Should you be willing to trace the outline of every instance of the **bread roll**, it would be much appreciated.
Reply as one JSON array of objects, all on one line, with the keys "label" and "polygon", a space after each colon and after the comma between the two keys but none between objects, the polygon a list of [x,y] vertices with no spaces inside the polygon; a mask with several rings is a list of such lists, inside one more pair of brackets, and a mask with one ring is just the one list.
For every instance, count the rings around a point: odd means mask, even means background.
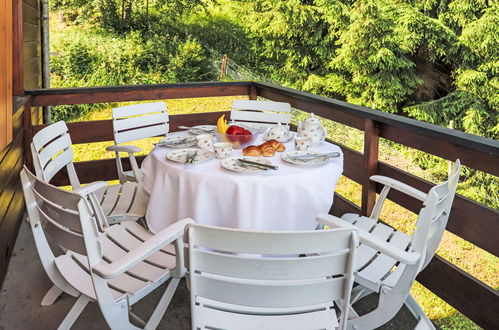
[{"label": "bread roll", "polygon": [[244,156],[252,156],[257,157],[261,156],[261,154],[260,149],[256,146],[252,145],[243,149],[243,151],[242,151]]}]

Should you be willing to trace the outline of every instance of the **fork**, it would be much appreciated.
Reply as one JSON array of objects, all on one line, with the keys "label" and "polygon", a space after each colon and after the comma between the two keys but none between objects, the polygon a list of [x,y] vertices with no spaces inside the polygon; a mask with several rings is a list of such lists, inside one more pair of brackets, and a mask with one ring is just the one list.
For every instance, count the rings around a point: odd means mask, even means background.
[{"label": "fork", "polygon": [[194,161],[196,156],[197,156],[198,151],[195,151],[191,154],[187,154],[186,159],[185,165],[186,164],[193,164]]}]

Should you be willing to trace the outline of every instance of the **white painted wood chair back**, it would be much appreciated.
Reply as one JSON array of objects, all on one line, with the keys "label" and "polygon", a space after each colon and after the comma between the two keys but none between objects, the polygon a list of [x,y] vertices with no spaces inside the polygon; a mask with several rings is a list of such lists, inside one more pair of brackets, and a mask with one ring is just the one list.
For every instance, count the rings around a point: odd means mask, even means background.
[{"label": "white painted wood chair back", "polygon": [[252,123],[257,123],[266,127],[270,127],[279,123],[289,126],[291,119],[291,108],[290,103],[269,101],[249,100],[234,100],[232,106],[230,117],[231,122],[237,123],[237,122],[246,124],[250,127]]},{"label": "white painted wood chair back", "polygon": [[433,187],[428,194],[428,196],[424,203],[425,207],[420,212],[416,225],[411,244],[413,245],[415,251],[422,253],[424,259],[420,271],[426,267],[436,253],[446,227],[455,195],[460,173],[460,160],[457,159],[449,175],[448,180]]},{"label": "white painted wood chair back", "polygon": [[[138,323],[146,324],[128,311],[131,306],[163,283],[173,277],[158,305],[147,324],[147,328],[155,328],[163,315],[183,273],[183,243],[182,238],[185,225],[193,221],[183,220],[155,235],[150,234],[143,242],[137,238],[145,235],[145,229],[134,231],[137,225],[117,225],[108,227],[105,221],[99,221],[99,203],[95,204],[86,195],[57,188],[37,178],[25,167],[21,173],[21,180],[30,224],[42,265],[54,285],[44,298],[41,305],[51,305],[63,291],[77,298],[75,303],[61,324],[58,329],[69,329],[90,301],[97,302],[104,317],[109,326],[114,329],[139,329],[130,323],[129,316],[133,317]],[[61,255],[55,256],[48,242],[47,237],[67,250]],[[164,251],[170,242],[175,242],[175,250],[179,250],[176,257]]]},{"label": "white painted wood chair back", "polygon": [[49,183],[54,175],[58,173],[62,168],[66,167],[70,182],[73,188],[78,188],[80,185],[73,163],[73,151],[71,147],[72,142],[65,122],[59,121],[42,129],[34,135],[33,140],[30,146],[35,170],[37,177]]},{"label": "white painted wood chair back", "polygon": [[[138,167],[134,154],[142,150],[135,146],[120,146],[121,144],[157,136],[165,136],[169,131],[169,119],[167,111],[167,105],[163,102],[155,102],[153,103],[144,103],[120,107],[112,109],[113,125],[113,130],[115,146],[109,147],[108,150],[116,152],[116,161],[119,179],[121,183],[128,181],[141,182],[143,174]],[[132,169],[131,171],[124,171],[123,166],[119,154],[121,152],[128,152]]]},{"label": "white painted wood chair back", "polygon": [[[353,214],[345,214],[340,219],[327,214],[317,216],[319,223],[335,228],[355,228],[359,229],[360,244],[356,267],[355,281],[359,284],[353,291],[352,304],[357,301],[374,292],[381,293],[377,309],[360,316],[353,312],[348,323],[348,329],[376,328],[386,323],[396,315],[404,303],[418,319],[418,326],[423,328],[434,329],[433,325],[418,304],[410,294],[411,287],[417,276],[431,260],[437,250],[447,223],[455,194],[461,166],[458,158],[455,163],[448,180],[431,188],[427,194],[396,180],[381,176],[374,176],[370,179],[384,185],[370,218]],[[419,213],[414,232],[411,236],[396,230],[378,221],[383,203],[391,189],[395,189],[407,194],[423,202],[423,206]]]},{"label": "white painted wood chair back", "polygon": [[[73,162],[73,151],[71,147],[72,143],[67,126],[64,121],[59,121],[44,128],[35,134],[31,145],[31,149],[35,171],[38,178],[48,183],[53,177],[53,176],[66,167],[69,179],[73,190],[82,192],[96,187],[95,183],[81,187]],[[100,203],[109,223],[132,220],[137,220],[145,215],[149,196],[148,195],[141,184],[133,183],[126,183],[122,185],[114,185],[104,186],[97,184],[100,189],[93,191],[95,197]]]},{"label": "white painted wood chair back", "polygon": [[335,301],[349,302],[353,282],[352,273],[358,243],[356,230],[340,230],[285,232],[247,231],[197,225],[189,225],[185,239],[189,243],[188,264],[190,285],[192,328],[249,329],[333,329],[338,326],[344,330],[348,313],[348,303],[340,305],[341,313],[339,323],[333,306]]}]

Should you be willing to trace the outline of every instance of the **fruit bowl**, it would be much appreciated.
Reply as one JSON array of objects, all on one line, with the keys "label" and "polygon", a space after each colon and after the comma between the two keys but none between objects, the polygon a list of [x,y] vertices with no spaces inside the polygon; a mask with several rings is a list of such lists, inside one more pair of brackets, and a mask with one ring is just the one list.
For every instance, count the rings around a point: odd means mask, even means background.
[{"label": "fruit bowl", "polygon": [[235,135],[223,134],[218,132],[214,132],[219,142],[227,142],[232,144],[235,149],[243,148],[254,143],[258,135],[258,131],[250,129],[248,130],[252,132],[252,134],[250,135]]}]

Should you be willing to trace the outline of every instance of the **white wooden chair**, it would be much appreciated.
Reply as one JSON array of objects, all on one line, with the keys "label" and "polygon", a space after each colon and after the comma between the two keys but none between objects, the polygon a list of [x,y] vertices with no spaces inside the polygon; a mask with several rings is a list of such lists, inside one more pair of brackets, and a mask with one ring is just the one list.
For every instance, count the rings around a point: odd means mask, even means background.
[{"label": "white wooden chair", "polygon": [[[113,129],[115,145],[107,147],[106,150],[115,152],[118,176],[121,183],[128,181],[137,182],[142,182],[143,178],[143,172],[139,168],[134,154],[140,152],[141,148],[131,145],[122,145],[120,144],[157,136],[165,136],[169,130],[167,107],[164,102],[156,102],[152,103],[144,103],[114,108],[112,112],[113,120]],[[124,171],[120,156],[120,152],[124,152],[128,153],[132,171]]]},{"label": "white wooden chair", "polygon": [[230,116],[231,123],[242,123],[251,126],[254,122],[264,127],[269,127],[280,123],[283,125],[289,126],[291,118],[291,108],[290,103],[269,101],[249,100],[233,100],[232,109]]},{"label": "white wooden chair", "polygon": [[[53,176],[65,167],[67,171],[71,185],[74,191],[78,191],[82,189],[88,189],[87,186],[81,187],[73,163],[73,151],[71,147],[72,143],[66,124],[62,121],[60,121],[42,129],[36,133],[31,144],[31,149],[35,171],[38,178],[49,183]],[[105,186],[94,193],[100,203],[109,223],[141,219],[145,214],[149,196],[140,183],[125,183]]]},{"label": "white wooden chair", "polygon": [[[447,181],[435,186],[427,193],[390,178],[382,176],[372,176],[371,180],[381,183],[384,187],[370,217],[361,216],[354,214],[345,214],[340,219],[330,215],[322,214],[317,217],[319,222],[332,228],[355,228],[359,230],[360,245],[356,262],[355,282],[360,284],[353,289],[351,304],[374,292],[380,294],[377,308],[369,313],[360,316],[351,311],[348,322],[348,329],[374,329],[386,323],[395,316],[404,303],[418,320],[417,329],[434,329],[433,325],[416,301],[410,294],[410,290],[416,277],[427,265],[434,255],[440,242],[447,223],[459,178],[460,168],[460,162],[458,158]],[[390,189],[396,189],[423,202],[423,208],[420,210],[415,229],[412,237],[396,230],[378,221],[381,209]]]},{"label": "white wooden chair", "polygon": [[189,250],[186,259],[190,284],[192,329],[334,329],[339,327],[344,330],[348,311],[348,304],[341,304],[341,313],[339,323],[334,307],[334,301],[349,301],[353,278],[352,272],[358,243],[356,230],[341,230],[282,232],[249,231],[195,225],[189,225],[184,239],[188,242]]},{"label": "white wooden chair", "polygon": [[[129,222],[108,227],[105,219],[99,216],[99,204],[91,201],[91,188],[84,193],[67,191],[51,185],[37,178],[25,167],[21,173],[21,178],[29,219],[35,242],[43,267],[54,285],[45,296],[42,305],[51,305],[62,292],[78,298],[60,325],[57,329],[69,329],[90,301],[97,302],[105,319],[111,329],[139,329],[130,322],[130,316],[138,323],[148,329],[155,329],[168,306],[181,277],[185,274],[182,238],[186,224],[193,223],[190,219],[181,220],[154,235],[134,222]],[[157,306],[152,313],[147,324],[129,311],[134,304],[170,279],[170,281]],[[67,250],[62,255],[56,256],[48,243],[47,236]]]}]

